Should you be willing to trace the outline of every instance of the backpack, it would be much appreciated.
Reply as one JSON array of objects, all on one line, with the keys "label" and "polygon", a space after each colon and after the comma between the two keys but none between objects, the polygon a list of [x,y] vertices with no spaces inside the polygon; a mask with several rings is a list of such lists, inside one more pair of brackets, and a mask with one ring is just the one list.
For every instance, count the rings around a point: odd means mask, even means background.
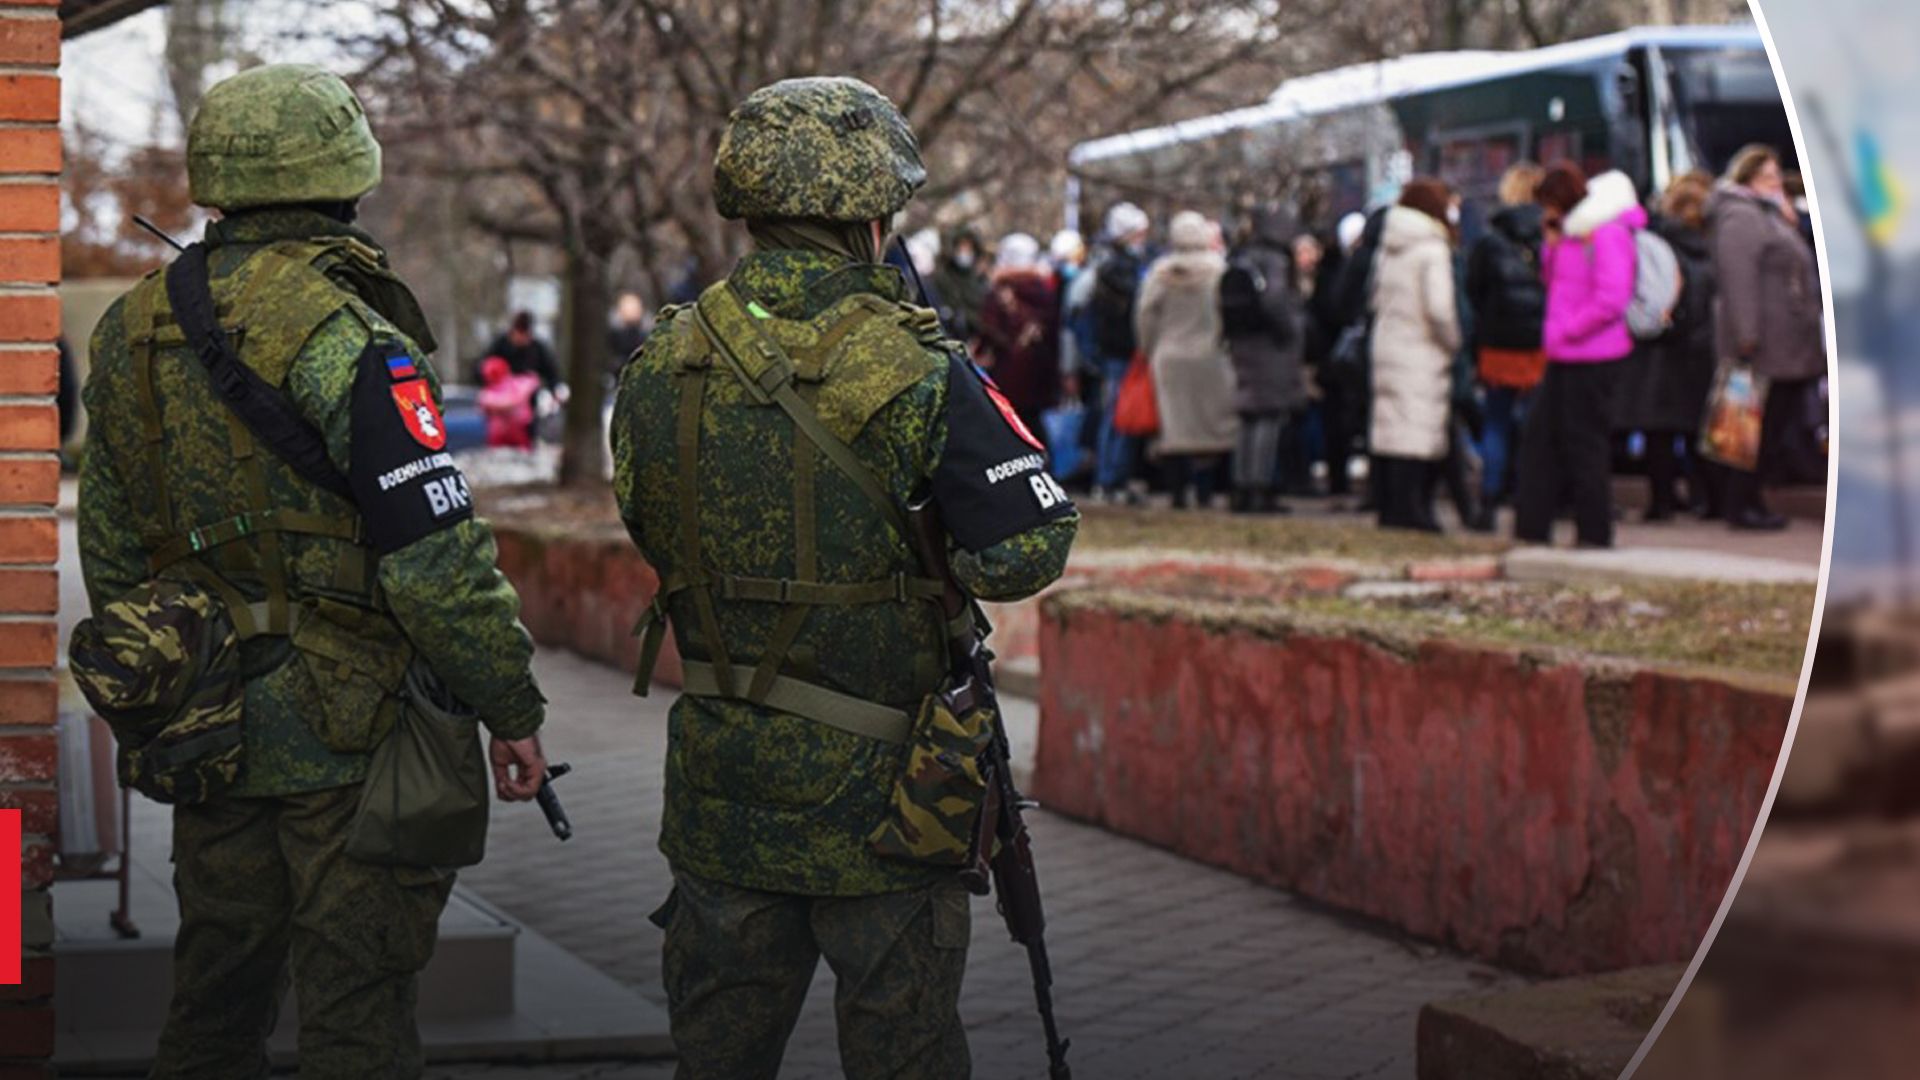
[{"label": "backpack", "polygon": [[1629,330],[1636,340],[1652,340],[1663,336],[1671,326],[1685,280],[1677,256],[1669,243],[1652,230],[1640,229],[1634,232],[1636,259],[1634,290],[1626,315]]},{"label": "backpack", "polygon": [[1266,313],[1262,302],[1268,285],[1264,275],[1244,256],[1236,255],[1229,262],[1219,282],[1218,302],[1223,332],[1229,337],[1250,337],[1266,333],[1269,328]]},{"label": "backpack", "polygon": [[1115,249],[1096,267],[1093,292],[1089,304],[1095,346],[1103,358],[1122,358],[1131,356],[1137,346],[1133,322],[1135,300],[1140,282],[1140,265],[1137,257],[1123,249]]}]

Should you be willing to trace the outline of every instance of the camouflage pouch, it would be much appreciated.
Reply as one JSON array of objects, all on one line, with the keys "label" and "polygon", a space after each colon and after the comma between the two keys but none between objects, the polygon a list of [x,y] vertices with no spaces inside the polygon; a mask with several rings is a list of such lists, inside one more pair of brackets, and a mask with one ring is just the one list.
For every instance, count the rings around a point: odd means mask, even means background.
[{"label": "camouflage pouch", "polygon": [[244,689],[237,631],[222,601],[195,583],[160,579],[142,583],[75,627],[69,643],[70,666],[75,680],[93,709],[111,727],[118,745],[118,782],[163,803],[196,804],[217,796],[236,783],[242,766]]},{"label": "camouflage pouch", "polygon": [[379,746],[395,726],[401,689],[414,653],[411,645],[393,619],[381,612],[316,597],[304,598],[290,638],[314,684],[320,703],[314,734],[335,753],[366,753]]},{"label": "camouflage pouch", "polygon": [[889,796],[889,812],[867,840],[875,854],[933,865],[958,867],[967,863],[976,823],[986,797],[986,783],[977,760],[989,745],[997,716],[984,706],[956,715],[946,694],[934,693],[924,699],[908,742],[905,764]]}]

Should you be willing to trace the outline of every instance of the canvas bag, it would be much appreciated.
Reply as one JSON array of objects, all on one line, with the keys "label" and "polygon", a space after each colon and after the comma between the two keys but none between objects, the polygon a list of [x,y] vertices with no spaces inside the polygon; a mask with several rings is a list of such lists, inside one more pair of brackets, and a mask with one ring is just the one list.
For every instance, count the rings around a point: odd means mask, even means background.
[{"label": "canvas bag", "polygon": [[348,856],[367,863],[453,869],[478,864],[484,855],[489,818],[490,773],[474,712],[458,704],[418,663],[408,670],[395,725],[373,752],[345,847]]}]

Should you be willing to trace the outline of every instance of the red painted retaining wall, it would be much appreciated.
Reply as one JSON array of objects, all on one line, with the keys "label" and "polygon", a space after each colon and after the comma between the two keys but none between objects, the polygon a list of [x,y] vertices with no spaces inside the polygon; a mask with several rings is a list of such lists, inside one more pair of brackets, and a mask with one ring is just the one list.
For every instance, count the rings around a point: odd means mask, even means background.
[{"label": "red painted retaining wall", "polygon": [[[495,528],[501,570],[514,583],[522,601],[521,618],[539,644],[564,647],[629,671],[638,668],[639,642],[631,632],[658,588],[658,577],[624,534],[604,529],[585,535],[549,534],[511,526]],[[655,667],[655,682],[678,687],[682,675],[677,652],[670,636]]]},{"label": "red painted retaining wall", "polygon": [[1690,957],[1722,896],[1763,798],[1791,709],[1791,695],[1658,671],[1618,671],[1436,641],[1399,651],[1349,632],[1241,630],[1118,611],[1074,597],[1042,605],[1042,720],[1033,792],[1049,807],[1511,966],[1562,975]]}]

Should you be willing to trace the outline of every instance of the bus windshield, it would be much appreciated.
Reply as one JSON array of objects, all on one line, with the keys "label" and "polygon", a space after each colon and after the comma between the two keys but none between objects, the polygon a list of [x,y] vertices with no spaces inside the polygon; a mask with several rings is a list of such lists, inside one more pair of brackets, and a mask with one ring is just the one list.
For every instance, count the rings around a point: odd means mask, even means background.
[{"label": "bus windshield", "polygon": [[1751,143],[1765,143],[1778,151],[1787,170],[1798,168],[1787,116],[1766,53],[1748,46],[1713,49],[1666,49],[1663,56],[1669,69],[1675,109],[1689,140],[1694,164],[1718,174],[1741,147]]}]

